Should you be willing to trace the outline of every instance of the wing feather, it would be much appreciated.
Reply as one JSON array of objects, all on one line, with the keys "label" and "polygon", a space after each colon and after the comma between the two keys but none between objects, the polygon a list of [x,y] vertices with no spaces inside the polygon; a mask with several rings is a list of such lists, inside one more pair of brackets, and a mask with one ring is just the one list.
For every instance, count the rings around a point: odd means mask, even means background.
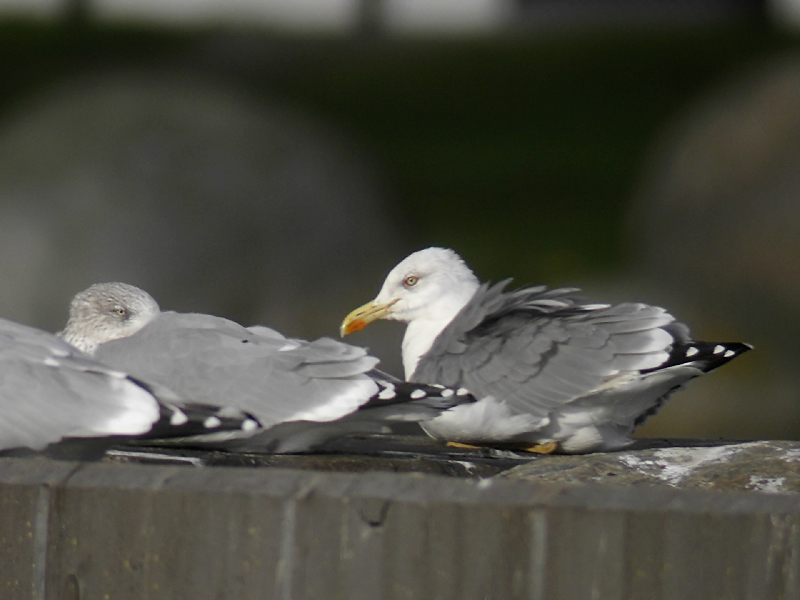
[{"label": "wing feather", "polygon": [[88,437],[119,434],[139,434],[147,431],[159,417],[158,403],[150,394],[122,374],[105,366],[49,333],[9,321],[0,319],[0,448],[27,447],[38,450],[65,437]]},{"label": "wing feather", "polygon": [[504,400],[520,411],[543,417],[553,408],[564,405],[591,394],[622,373],[657,367],[666,361],[675,338],[670,329],[680,332],[686,327],[674,322],[674,318],[662,308],[636,303],[613,305],[585,305],[576,297],[574,288],[548,289],[540,286],[505,292],[508,280],[493,286],[483,284],[472,299],[436,339],[429,352],[422,357],[411,380],[466,387],[477,397],[493,396]]},{"label": "wing feather", "polygon": [[366,374],[379,362],[364,350],[327,338],[313,341],[287,340],[265,328],[245,328],[231,321],[209,315],[164,312],[137,334],[101,345],[96,354],[98,359],[144,380],[157,382],[196,402],[231,405],[252,414],[266,427],[283,421],[300,419],[325,421],[339,418],[357,409],[378,391],[377,384]]}]

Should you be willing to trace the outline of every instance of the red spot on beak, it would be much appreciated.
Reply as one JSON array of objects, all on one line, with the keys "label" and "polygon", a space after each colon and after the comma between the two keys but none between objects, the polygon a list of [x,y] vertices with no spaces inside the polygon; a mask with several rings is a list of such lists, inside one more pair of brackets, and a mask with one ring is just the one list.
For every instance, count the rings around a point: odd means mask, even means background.
[{"label": "red spot on beak", "polygon": [[363,329],[369,324],[365,321],[360,319],[356,319],[349,322],[347,328],[346,332],[349,334]]}]

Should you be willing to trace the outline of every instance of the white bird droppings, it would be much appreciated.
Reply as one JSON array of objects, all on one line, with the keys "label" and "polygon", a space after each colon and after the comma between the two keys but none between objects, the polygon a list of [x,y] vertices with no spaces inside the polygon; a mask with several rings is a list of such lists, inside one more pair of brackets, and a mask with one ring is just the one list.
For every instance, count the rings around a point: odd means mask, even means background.
[{"label": "white bird droppings", "polygon": [[748,482],[747,487],[756,491],[771,493],[780,493],[785,491],[784,488],[785,477],[764,477],[756,475],[751,475]]},{"label": "white bird droppings", "polygon": [[723,446],[703,448],[668,448],[656,451],[652,459],[645,459],[632,455],[621,455],[619,460],[627,466],[646,474],[652,475],[673,486],[677,486],[682,480],[693,473],[698,467],[709,462],[724,462],[741,450],[743,445],[737,446]]}]

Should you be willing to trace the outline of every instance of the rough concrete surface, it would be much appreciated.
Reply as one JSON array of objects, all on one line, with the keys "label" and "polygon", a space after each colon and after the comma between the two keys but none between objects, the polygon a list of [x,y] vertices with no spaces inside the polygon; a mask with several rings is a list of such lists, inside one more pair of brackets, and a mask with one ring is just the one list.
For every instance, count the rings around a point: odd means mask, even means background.
[{"label": "rough concrete surface", "polygon": [[692,488],[717,491],[756,491],[770,493],[800,493],[800,441],[735,441],[713,440],[639,439],[625,451],[579,455],[540,455],[498,448],[452,448],[424,436],[376,435],[372,436],[353,436],[332,441],[325,448],[325,452],[306,455],[281,455],[219,452],[153,446],[119,447],[106,460],[117,462],[217,466],[274,467],[342,472],[367,472],[371,471],[412,472],[460,477],[483,478],[494,476],[525,481],[576,484],[586,483],[623,486],[654,485],[685,489]]},{"label": "rough concrete surface", "polygon": [[551,456],[543,460],[523,464],[503,472],[499,477],[531,481],[569,483],[595,483],[615,485],[654,485],[685,489],[691,488],[725,491],[747,491],[800,493],[800,442],[788,441],[761,441],[737,443],[686,441],[686,446],[655,447],[610,453],[603,453],[581,456]]},{"label": "rough concrete surface", "polygon": [[[701,469],[726,471],[735,458],[788,463],[776,478],[795,466],[796,444],[764,442],[666,447],[667,442],[651,442],[647,449],[601,455],[512,458],[512,454],[471,451],[482,466],[495,459],[507,467],[503,476],[442,476],[416,473],[370,472],[340,473],[318,470],[305,470],[270,467],[198,467],[186,462],[174,465],[63,462],[39,458],[0,458],[0,598],[47,600],[182,599],[454,599],[463,600],[622,599],[704,600],[716,598],[757,600],[800,597],[800,503],[794,494],[754,491],[721,493],[671,487],[696,477]],[[379,466],[402,460],[396,439],[370,457]],[[568,483],[524,479],[520,472],[546,468]],[[624,471],[643,478],[633,485],[597,485],[624,475]],[[446,448],[419,461],[451,461]],[[619,476],[598,475],[613,456]],[[587,475],[580,479],[574,469],[583,461]],[[643,486],[645,476],[658,479],[670,481]],[[558,468],[572,462],[574,470]],[[292,457],[298,466],[305,457]]]}]

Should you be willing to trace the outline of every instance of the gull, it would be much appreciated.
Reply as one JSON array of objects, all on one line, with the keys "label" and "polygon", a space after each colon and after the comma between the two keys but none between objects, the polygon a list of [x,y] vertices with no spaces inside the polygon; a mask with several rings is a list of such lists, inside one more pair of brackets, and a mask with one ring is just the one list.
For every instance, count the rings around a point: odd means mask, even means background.
[{"label": "gull", "polygon": [[670,394],[692,379],[721,366],[752,347],[743,343],[713,343],[692,341],[687,327],[662,308],[632,301],[615,305],[582,303],[575,295],[577,288],[549,289],[541,285],[508,291],[509,279],[494,285],[482,284],[454,250],[432,247],[413,253],[391,270],[376,298],[348,315],[341,325],[341,335],[347,335],[380,318],[408,323],[401,348],[406,380],[469,390],[479,401],[457,407],[420,425],[430,436],[449,442],[484,445],[511,443],[532,451],[576,453],[613,450],[630,445],[629,434],[662,406]]},{"label": "gull", "polygon": [[259,427],[254,418],[237,409],[220,410],[217,406],[183,402],[168,389],[140,381],[124,372],[109,367],[50,333],[0,318],[0,450],[26,449],[45,453],[55,457],[77,459],[99,458],[107,447],[127,438],[174,435],[189,435],[225,430],[249,431]]},{"label": "gull", "polygon": [[195,439],[232,448],[284,453],[308,451],[331,438],[349,433],[383,431],[390,422],[427,420],[456,405],[475,401],[467,392],[432,385],[400,382],[374,369],[379,361],[364,349],[327,338],[309,341],[288,338],[266,326],[245,327],[228,319],[204,314],[161,311],[156,301],[144,290],[119,282],[96,284],[76,295],[71,304],[69,321],[60,335],[66,341],[87,352],[106,365],[171,390],[180,397],[208,405],[231,407],[253,416],[259,422],[259,432],[228,431]]}]

